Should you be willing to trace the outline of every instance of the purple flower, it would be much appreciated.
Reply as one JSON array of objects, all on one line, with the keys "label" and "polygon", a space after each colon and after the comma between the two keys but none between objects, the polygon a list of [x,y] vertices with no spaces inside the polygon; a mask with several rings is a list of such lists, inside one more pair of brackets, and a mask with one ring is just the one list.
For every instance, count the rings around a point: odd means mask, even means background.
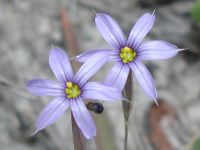
[{"label": "purple flower", "polygon": [[32,134],[34,134],[50,125],[56,121],[67,109],[70,105],[75,120],[77,124],[86,138],[89,139],[96,135],[96,128],[93,120],[85,105],[83,100],[86,99],[94,100],[95,99],[101,99],[105,101],[113,101],[122,99],[121,92],[115,88],[106,85],[102,83],[94,82],[87,82],[88,79],[99,70],[99,69],[108,59],[108,54],[106,53],[96,54],[92,57],[88,59],[86,63],[82,65],[75,75],[74,74],[70,63],[68,57],[63,50],[57,48],[53,48],[50,53],[49,62],[50,66],[58,81],[54,81],[39,79],[33,79],[28,82],[27,89],[33,94],[41,96],[55,96],[56,98],[46,106],[40,114],[36,124],[36,131]]},{"label": "purple flower", "polygon": [[152,28],[155,20],[155,15],[147,13],[140,17],[136,23],[133,27],[127,39],[124,34],[120,27],[114,19],[110,16],[106,14],[102,13],[97,13],[95,20],[97,28],[100,33],[107,42],[107,43],[113,47],[113,50],[103,49],[91,50],[84,53],[76,57],[76,60],[80,62],[84,62],[88,60],[88,58],[94,55],[99,54],[103,54],[107,53],[109,55],[109,59],[106,61],[115,61],[114,65],[111,70],[108,74],[105,81],[107,84],[115,86],[121,90],[124,88],[130,69],[131,69],[137,80],[140,85],[148,96],[156,101],[157,94],[154,81],[150,73],[145,66],[140,62],[143,60],[151,60],[166,59],[175,56],[178,52],[182,50],[177,48],[176,46],[169,43],[165,41],[159,41],[159,40],[142,43],[144,38]]}]

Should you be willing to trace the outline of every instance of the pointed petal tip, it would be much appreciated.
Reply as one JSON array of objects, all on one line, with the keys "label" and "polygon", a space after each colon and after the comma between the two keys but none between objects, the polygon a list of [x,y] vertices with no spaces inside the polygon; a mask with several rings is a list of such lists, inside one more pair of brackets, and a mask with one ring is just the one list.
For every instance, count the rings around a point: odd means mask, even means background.
[{"label": "pointed petal tip", "polygon": [[178,49],[178,51],[185,51],[190,49],[188,48],[184,48],[182,49]]},{"label": "pointed petal tip", "polygon": [[26,87],[29,91],[31,87],[33,84],[34,86],[35,81],[37,81],[37,79],[30,79],[32,80],[28,80],[26,84]]},{"label": "pointed petal tip", "polygon": [[153,16],[155,16],[156,9],[154,9],[154,11],[152,13]]},{"label": "pointed petal tip", "polygon": [[97,12],[93,7],[92,10],[93,14],[95,14],[96,16]]},{"label": "pointed petal tip", "polygon": [[55,52],[56,46],[55,48],[53,44],[51,50],[50,48],[50,52],[51,54],[54,50]]},{"label": "pointed petal tip", "polygon": [[35,131],[30,135],[31,137],[36,135],[34,134],[37,134],[40,130],[39,129],[35,129]]},{"label": "pointed petal tip", "polygon": [[50,50],[50,54],[55,53],[61,53],[66,55],[68,59],[68,55],[65,50],[59,47],[52,45],[52,48]]},{"label": "pointed petal tip", "polygon": [[175,56],[178,52],[183,51],[188,49],[186,48],[179,48],[175,45],[166,41],[161,40],[157,40],[155,41],[151,41],[143,43],[139,48],[139,55],[138,55],[141,60],[157,60],[168,59]]},{"label": "pointed petal tip", "polygon": [[149,15],[149,17],[152,16],[150,17],[155,17],[156,10],[154,9],[152,13],[148,12],[147,12],[144,14],[142,15]]},{"label": "pointed petal tip", "polygon": [[98,53],[100,56],[101,52],[103,54],[107,53],[109,55],[106,57],[109,57],[109,59],[112,51],[111,49],[91,49],[93,50],[88,50],[84,52],[83,53],[78,55],[74,57],[73,57],[75,61],[81,62],[85,62],[89,60],[88,59],[92,57],[94,55]]},{"label": "pointed petal tip", "polygon": [[117,22],[109,15],[105,13],[97,13],[95,19],[96,26],[98,30],[101,35],[110,46],[116,49],[118,49],[122,46],[120,45],[125,45],[126,41],[125,35],[124,34],[121,28]]},{"label": "pointed petal tip", "polygon": [[83,54],[80,54],[76,56],[70,58],[69,60],[71,61],[84,62],[86,62],[82,60],[83,57],[85,53],[81,53]]},{"label": "pointed petal tip", "polygon": [[78,56],[75,56],[68,59],[71,61],[79,59],[78,58]]},{"label": "pointed petal tip", "polygon": [[157,100],[155,100],[156,105],[159,107]]},{"label": "pointed petal tip", "polygon": [[96,17],[100,15],[106,15],[106,14],[99,12],[95,12],[96,16]]},{"label": "pointed petal tip", "polygon": [[157,99],[154,99],[155,104],[156,102],[157,107],[159,107],[159,105],[157,101]]},{"label": "pointed petal tip", "polygon": [[49,55],[49,64],[54,74],[59,81],[64,82],[64,81],[73,79],[74,75],[72,67],[69,60],[68,54],[62,49],[57,47],[54,47],[50,50]]},{"label": "pointed petal tip", "polygon": [[93,139],[96,135],[96,133],[92,135],[85,135],[84,133],[85,138],[88,140],[89,140]]},{"label": "pointed petal tip", "polygon": [[123,101],[129,102],[127,103],[131,103],[133,102],[125,98],[120,99]]},{"label": "pointed petal tip", "polygon": [[50,54],[57,51],[57,52],[60,51],[58,52],[63,51],[65,51],[60,48],[53,45],[52,46],[52,47],[50,51]]},{"label": "pointed petal tip", "polygon": [[26,89],[29,93],[34,94],[34,92],[32,92],[32,88],[31,87],[33,83],[34,79],[27,81],[26,85]]},{"label": "pointed petal tip", "polygon": [[85,59],[87,58],[84,58],[84,55],[85,53],[78,55],[71,58],[70,57],[70,61],[84,62],[85,62],[90,58]]},{"label": "pointed petal tip", "polygon": [[153,99],[157,106],[158,107],[159,107],[158,100],[157,102],[158,98],[157,90],[155,89],[152,99]]},{"label": "pointed petal tip", "polygon": [[131,31],[129,35],[128,40],[127,42],[129,46],[134,47],[134,49],[137,49],[140,44],[141,46],[141,43],[145,37],[150,31],[153,27],[155,20],[155,15],[154,13],[156,12],[151,13],[153,14],[147,13],[143,14],[136,22]]},{"label": "pointed petal tip", "polygon": [[97,19],[101,13],[96,13],[95,11],[95,19],[96,21],[96,17]]},{"label": "pointed petal tip", "polygon": [[54,44],[55,43],[51,42],[51,50],[53,49],[57,49],[64,50],[62,49]]}]

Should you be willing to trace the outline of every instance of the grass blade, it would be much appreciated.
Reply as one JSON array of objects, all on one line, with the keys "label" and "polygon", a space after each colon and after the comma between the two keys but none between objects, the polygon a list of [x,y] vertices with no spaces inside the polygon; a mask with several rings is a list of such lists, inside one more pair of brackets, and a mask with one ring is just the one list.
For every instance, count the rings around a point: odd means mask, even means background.
[{"label": "grass blade", "polygon": [[124,115],[125,125],[125,133],[124,146],[124,150],[127,150],[128,138],[128,122],[130,114],[132,108],[133,92],[133,82],[132,77],[130,72],[128,76],[128,77],[123,93],[124,97],[129,101],[122,101],[122,106]]}]

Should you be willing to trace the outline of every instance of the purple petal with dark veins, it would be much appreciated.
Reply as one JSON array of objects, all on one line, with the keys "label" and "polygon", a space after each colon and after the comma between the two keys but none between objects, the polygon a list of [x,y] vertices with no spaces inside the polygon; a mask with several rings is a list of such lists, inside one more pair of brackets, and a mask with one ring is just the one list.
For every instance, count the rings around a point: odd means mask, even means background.
[{"label": "purple petal with dark veins", "polygon": [[50,66],[55,75],[60,82],[72,81],[74,76],[74,75],[71,64],[70,64],[67,54],[62,50],[58,48],[52,48],[50,52],[49,61]]},{"label": "purple petal with dark veins", "polygon": [[122,100],[122,96],[121,91],[116,88],[112,87],[113,86],[108,86],[105,84],[97,82],[88,82],[88,83],[84,85],[83,89],[83,93],[81,95],[83,98],[84,99],[96,100],[113,101]]},{"label": "purple petal with dark veins", "polygon": [[124,87],[127,80],[130,68],[129,65],[122,64],[121,62],[116,62],[118,63],[115,63],[111,70],[112,71],[109,71],[105,81],[106,84],[109,85],[117,87],[119,90],[123,90]]},{"label": "purple petal with dark veins", "polygon": [[45,128],[51,125],[52,124],[62,116],[60,115],[63,115],[66,110],[70,105],[70,102],[64,97],[58,97],[56,98],[47,105],[42,111],[39,116],[37,120],[36,126],[36,130],[35,131],[32,135],[36,134],[36,133]]},{"label": "purple petal with dark veins", "polygon": [[94,137],[95,135],[96,137],[96,129],[95,124],[91,116],[86,107],[81,98],[77,98],[76,100],[72,100],[71,103],[71,107],[74,118],[78,126],[81,130],[84,136],[88,139],[90,139]]},{"label": "purple petal with dark veins", "polygon": [[170,43],[166,41],[151,41],[149,42],[148,42],[141,44],[139,48],[138,49],[138,55],[137,55],[139,59],[144,60],[152,60],[167,59],[172,57],[176,55],[179,51],[184,50],[182,49],[178,49],[177,46],[173,45]]},{"label": "purple petal with dark veins", "polygon": [[27,88],[30,93],[41,96],[63,96],[65,95],[64,90],[64,85],[58,82],[49,80],[39,79],[35,79],[28,81]]},{"label": "purple petal with dark veins", "polygon": [[108,49],[98,49],[94,50],[89,50],[85,52],[84,52],[81,54],[75,57],[75,60],[79,62],[86,62],[89,58],[98,53],[98,54],[103,53],[108,53],[108,56],[110,54],[112,50]]},{"label": "purple petal with dark veins", "polygon": [[87,62],[83,64],[76,74],[75,77],[75,82],[79,84],[81,86],[87,82],[87,80],[97,72],[109,59],[109,57],[108,53],[98,53],[96,54],[95,54],[91,57],[89,58]]},{"label": "purple petal with dark veins", "polygon": [[95,20],[97,28],[99,32],[102,36],[108,43],[109,44],[116,49],[120,49],[121,47],[125,45],[125,41],[126,41],[124,34],[122,30],[118,24],[113,18],[106,14],[102,13],[97,13],[96,16]]},{"label": "purple petal with dark veins", "polygon": [[154,13],[152,14],[147,13],[145,14],[137,20],[136,24],[133,27],[130,33],[127,41],[127,45],[135,50],[137,50],[138,47],[141,43],[144,38],[149,32],[152,28],[155,21],[155,17]]},{"label": "purple petal with dark veins", "polygon": [[148,96],[151,98],[157,103],[156,101],[157,97],[157,94],[154,81],[150,73],[144,65],[138,60],[134,60],[134,62],[130,63],[130,66],[139,84]]}]

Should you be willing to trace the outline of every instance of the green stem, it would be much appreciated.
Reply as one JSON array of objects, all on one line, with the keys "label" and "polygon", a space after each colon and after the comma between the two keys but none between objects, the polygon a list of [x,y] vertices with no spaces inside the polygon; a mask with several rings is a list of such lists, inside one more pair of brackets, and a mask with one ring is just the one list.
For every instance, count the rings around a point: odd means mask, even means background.
[{"label": "green stem", "polygon": [[124,150],[127,150],[128,138],[128,122],[125,122],[125,133],[124,146]]},{"label": "green stem", "polygon": [[128,77],[123,93],[124,97],[129,101],[122,101],[122,106],[124,115],[125,127],[125,131],[124,146],[124,150],[127,150],[128,144],[128,122],[130,114],[132,107],[133,87],[133,82],[132,77],[130,72],[128,76]]},{"label": "green stem", "polygon": [[71,111],[72,128],[73,137],[74,149],[75,150],[85,150],[85,147],[84,138],[78,126],[77,125],[75,119],[74,121],[74,117]]}]

